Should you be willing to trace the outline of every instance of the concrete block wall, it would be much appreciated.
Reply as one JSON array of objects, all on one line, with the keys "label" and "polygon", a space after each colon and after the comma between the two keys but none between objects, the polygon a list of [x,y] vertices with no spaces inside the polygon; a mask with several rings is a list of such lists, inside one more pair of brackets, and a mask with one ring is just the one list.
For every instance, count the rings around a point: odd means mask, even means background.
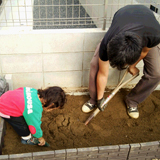
[{"label": "concrete block wall", "polygon": [[0,31],[0,70],[2,75],[8,74],[12,74],[13,84],[13,89],[17,88],[21,86],[28,86],[36,88],[45,87],[53,85],[58,85],[62,87],[80,87],[87,86],[87,82],[88,78],[86,76],[89,70],[89,62],[93,54],[97,44],[99,43],[100,39],[104,36],[105,32],[101,30],[80,30],[69,30],[33,31],[34,30],[28,31],[10,31],[12,32],[4,31]]},{"label": "concrete block wall", "polygon": [[[2,75],[11,74],[13,82],[13,89],[27,86],[37,88],[35,89],[56,85],[67,88],[71,88],[88,87],[89,75],[90,62],[91,60],[97,45],[103,37],[108,29],[104,31],[100,29],[82,29],[42,30],[28,30],[24,29],[18,30],[4,30],[0,31],[0,74]],[[116,86],[119,80],[122,73],[117,70],[110,67],[110,70],[107,87]],[[140,77],[129,84],[130,85],[134,84],[138,81]],[[142,70],[144,64],[139,64],[139,69]]]}]

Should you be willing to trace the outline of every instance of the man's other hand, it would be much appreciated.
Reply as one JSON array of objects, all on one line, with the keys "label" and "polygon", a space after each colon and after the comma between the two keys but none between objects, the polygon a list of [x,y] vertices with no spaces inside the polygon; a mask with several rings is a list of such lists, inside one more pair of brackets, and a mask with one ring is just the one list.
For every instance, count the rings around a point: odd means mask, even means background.
[{"label": "man's other hand", "polygon": [[139,69],[136,67],[130,66],[128,69],[129,73],[133,75],[133,76],[139,73]]}]

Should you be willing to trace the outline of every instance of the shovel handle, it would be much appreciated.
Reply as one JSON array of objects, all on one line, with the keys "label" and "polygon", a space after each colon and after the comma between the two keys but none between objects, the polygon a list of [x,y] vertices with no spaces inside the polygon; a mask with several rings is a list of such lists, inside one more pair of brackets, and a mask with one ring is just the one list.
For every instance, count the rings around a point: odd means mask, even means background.
[{"label": "shovel handle", "polygon": [[91,119],[95,117],[95,116],[101,111],[97,108],[86,121],[85,124],[86,126],[91,120]]},{"label": "shovel handle", "polygon": [[[129,79],[124,82],[123,81],[126,76],[128,72],[128,69],[127,69],[118,85],[117,86],[112,92],[106,99],[102,105],[101,107],[102,109],[104,105],[107,104],[118,91],[118,90],[131,81],[136,78],[139,74],[138,72],[137,74],[133,76]],[[97,108],[90,116],[86,121],[85,124],[86,126],[91,120],[92,119],[100,112],[99,108]]]}]

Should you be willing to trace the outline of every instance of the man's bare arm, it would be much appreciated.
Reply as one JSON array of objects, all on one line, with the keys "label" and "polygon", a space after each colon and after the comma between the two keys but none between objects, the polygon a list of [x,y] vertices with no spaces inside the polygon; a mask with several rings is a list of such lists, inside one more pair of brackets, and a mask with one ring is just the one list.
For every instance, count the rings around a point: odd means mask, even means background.
[{"label": "man's bare arm", "polygon": [[102,98],[104,94],[104,92],[107,82],[109,70],[109,61],[102,61],[100,58],[99,61],[99,70],[97,76],[97,98],[98,100]]}]

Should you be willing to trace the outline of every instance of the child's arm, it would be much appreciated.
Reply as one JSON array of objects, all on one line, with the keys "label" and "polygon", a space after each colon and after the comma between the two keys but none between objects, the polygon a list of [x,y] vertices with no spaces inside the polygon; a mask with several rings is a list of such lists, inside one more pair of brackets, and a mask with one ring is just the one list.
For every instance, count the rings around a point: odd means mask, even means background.
[{"label": "child's arm", "polygon": [[39,138],[43,136],[43,133],[41,129],[41,122],[42,124],[41,119],[43,110],[42,105],[42,104],[39,99],[37,94],[37,90],[33,88],[25,87],[24,90],[25,107],[23,114],[24,117],[31,133],[34,137]]}]

